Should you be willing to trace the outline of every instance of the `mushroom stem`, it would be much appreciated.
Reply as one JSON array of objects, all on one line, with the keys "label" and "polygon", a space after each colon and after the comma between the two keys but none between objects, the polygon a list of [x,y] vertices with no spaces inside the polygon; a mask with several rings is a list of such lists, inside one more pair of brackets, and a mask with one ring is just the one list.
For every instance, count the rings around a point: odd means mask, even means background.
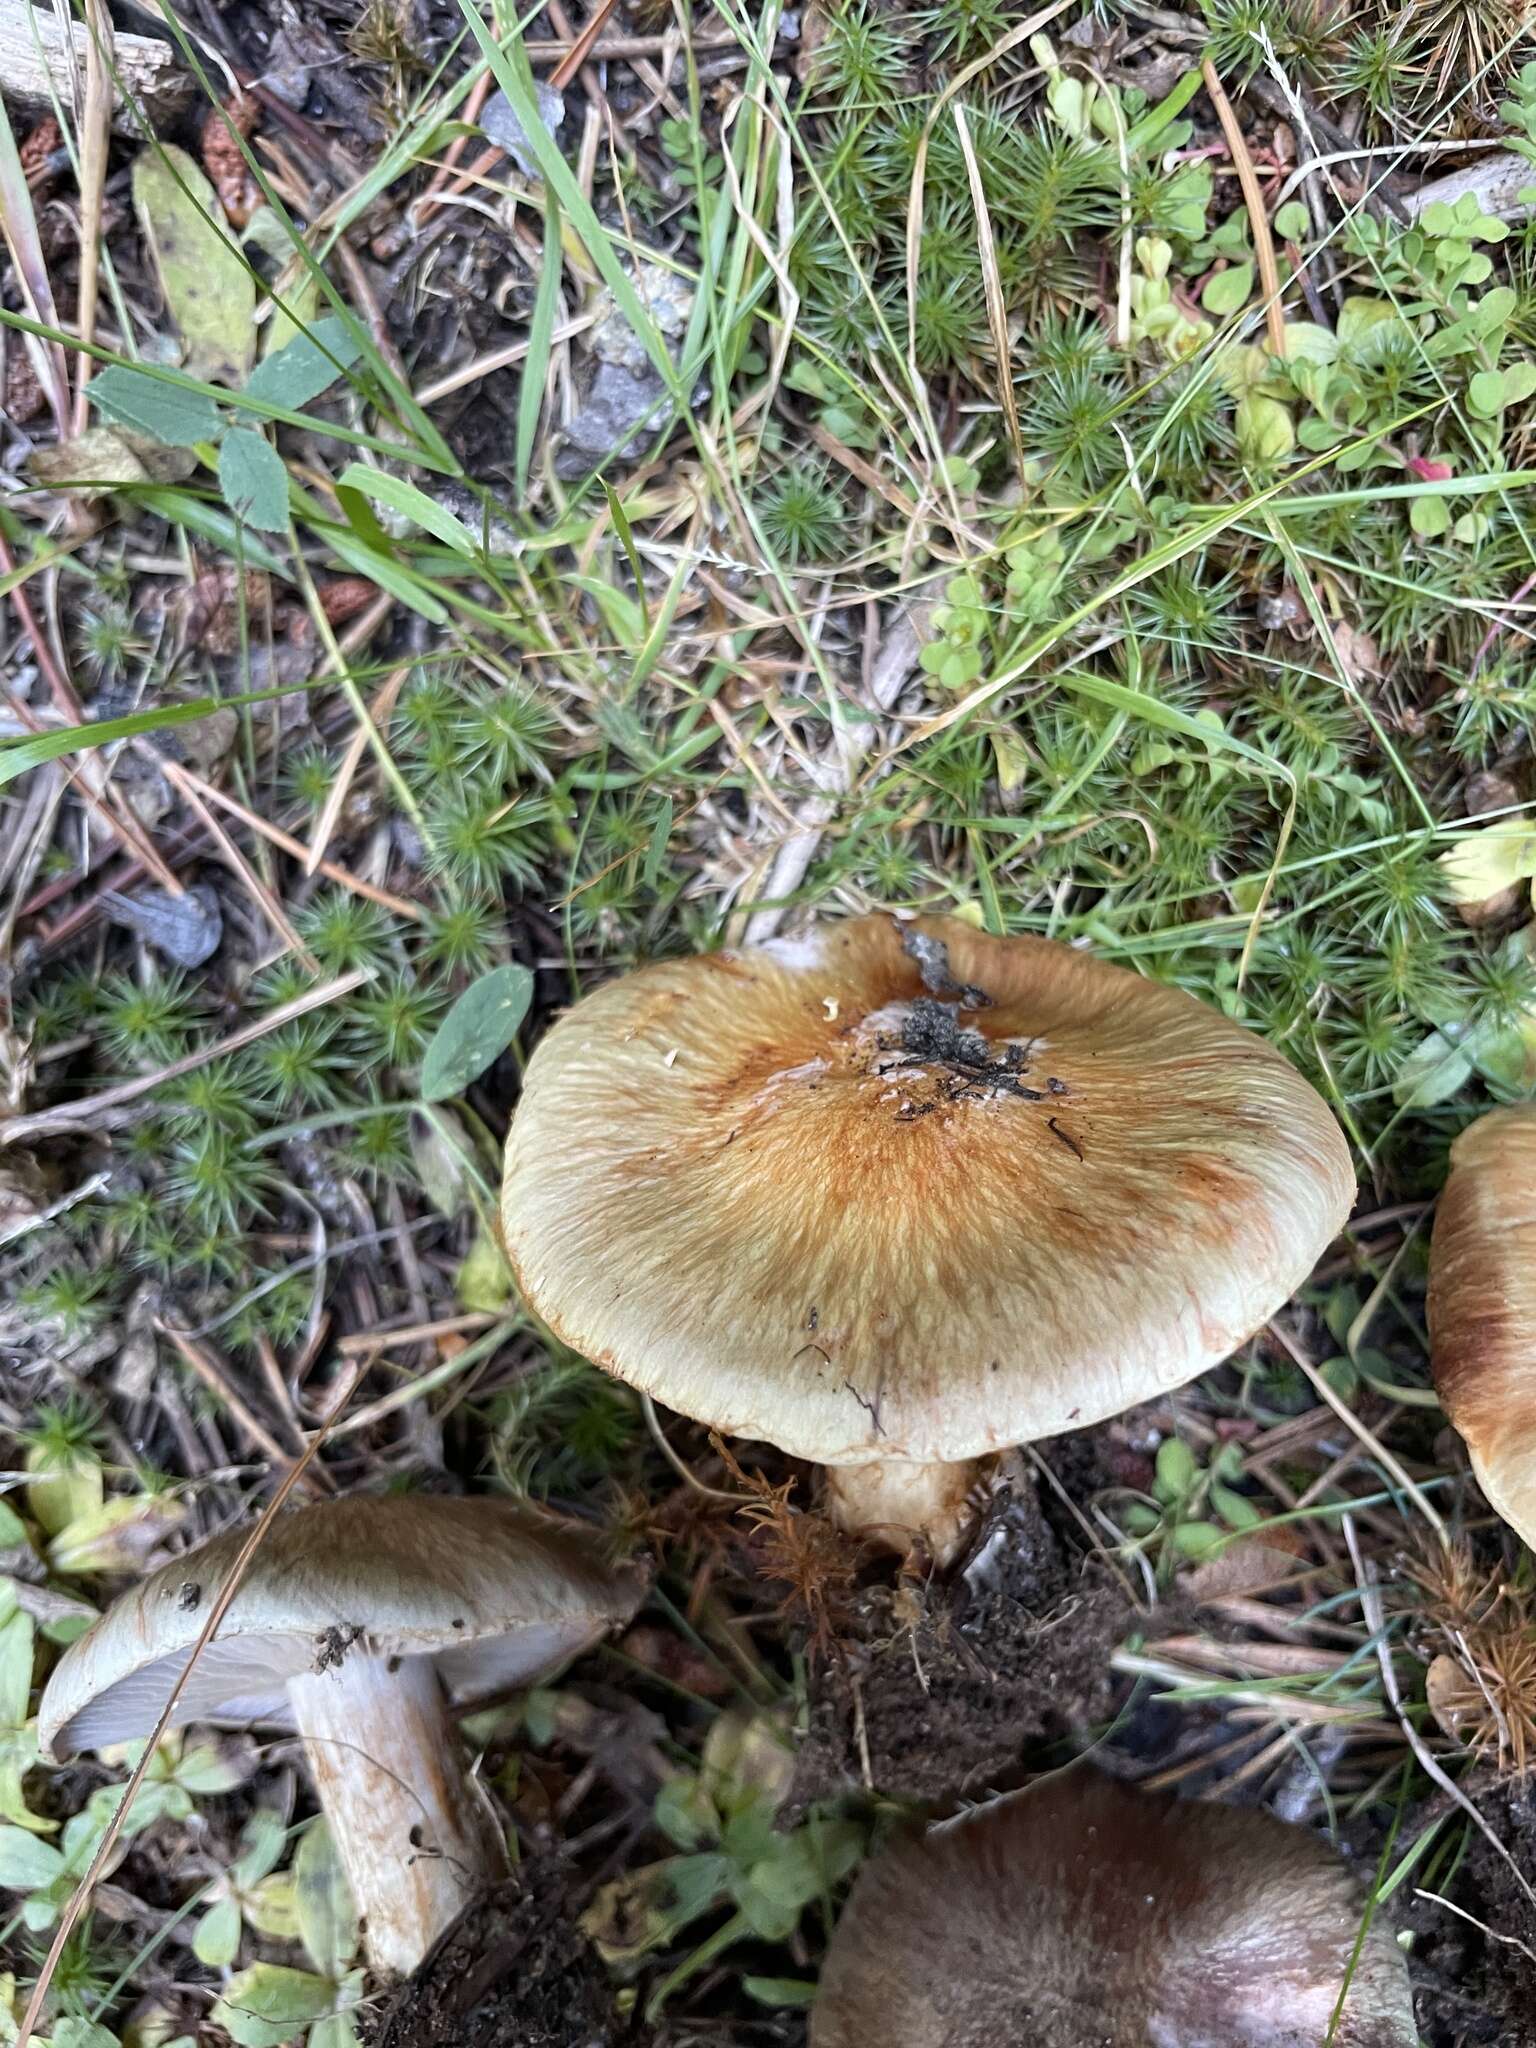
[{"label": "mushroom stem", "polygon": [[508,1873],[508,1856],[488,1804],[463,1767],[459,1739],[430,1657],[383,1660],[354,1649],[329,1670],[290,1678],[288,1692],[320,1799],[363,1922],[365,1949],[376,1971],[409,1974],[468,1902]]},{"label": "mushroom stem", "polygon": [[951,1463],[896,1461],[827,1467],[827,1503],[836,1524],[894,1551],[909,1551],[919,1539],[941,1567],[953,1562],[976,1521],[967,1498],[982,1465],[978,1459]]}]

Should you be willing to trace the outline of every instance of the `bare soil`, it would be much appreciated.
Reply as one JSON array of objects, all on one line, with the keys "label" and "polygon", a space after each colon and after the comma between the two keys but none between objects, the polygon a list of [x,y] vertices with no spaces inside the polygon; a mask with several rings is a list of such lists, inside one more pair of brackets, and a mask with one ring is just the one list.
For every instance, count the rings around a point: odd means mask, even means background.
[{"label": "bare soil", "polygon": [[1072,1549],[1043,1512],[1032,1486],[1021,1477],[995,1495],[968,1560],[948,1582],[868,1586],[856,1595],[837,1650],[813,1680],[809,1728],[799,1750],[792,1806],[858,1787],[896,1798],[938,1806],[1006,1781],[1033,1748],[1083,1732],[1109,1715],[1114,1689],[1109,1656],[1130,1625],[1130,1606],[1120,1586]]}]

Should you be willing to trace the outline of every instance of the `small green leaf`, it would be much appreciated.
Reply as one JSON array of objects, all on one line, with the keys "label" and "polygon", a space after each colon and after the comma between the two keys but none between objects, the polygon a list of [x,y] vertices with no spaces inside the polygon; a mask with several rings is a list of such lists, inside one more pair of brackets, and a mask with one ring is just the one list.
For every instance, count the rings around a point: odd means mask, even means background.
[{"label": "small green leaf", "polygon": [[241,1916],[238,1904],[231,1896],[217,1901],[203,1917],[194,1930],[191,1945],[196,1958],[208,1968],[223,1969],[232,1965],[238,1953],[241,1934]]},{"label": "small green leaf", "polygon": [[1227,1532],[1211,1522],[1198,1521],[1178,1524],[1172,1532],[1171,1539],[1174,1547],[1182,1556],[1196,1560],[1209,1556],[1227,1540]]},{"label": "small green leaf", "polygon": [[129,366],[112,364],[93,378],[88,388],[92,402],[100,413],[167,446],[187,447],[217,439],[222,420],[209,394],[166,381]]},{"label": "small green leaf", "polygon": [[1393,1099],[1404,1108],[1429,1108],[1448,1100],[1470,1079],[1473,1069],[1472,1053],[1437,1029],[1431,1033],[1403,1060],[1393,1084]]},{"label": "small green leaf", "polygon": [[813,1982],[790,1978],[747,1975],[742,1978],[743,1990],[758,2003],[777,2008],[807,2008],[814,2003],[817,1993],[817,1985]]},{"label": "small green leaf", "polygon": [[406,480],[359,462],[352,462],[342,474],[340,484],[353,487],[375,502],[383,505],[414,523],[456,552],[469,556],[479,556],[482,551],[480,541],[458,517]]},{"label": "small green leaf", "polygon": [[212,2009],[211,2018],[242,2048],[283,2048],[309,2026],[327,2017],[334,2007],[334,1986],[310,1972],[259,1962],[234,1976]]},{"label": "small green leaf", "polygon": [[281,1815],[268,1807],[258,1807],[246,1822],[241,1832],[239,1853],[231,1869],[232,1881],[240,1888],[250,1888],[266,1878],[280,1860],[287,1837],[287,1828]]},{"label": "small green leaf", "polygon": [[476,980],[455,1003],[435,1033],[422,1061],[420,1092],[427,1102],[437,1102],[460,1093],[490,1065],[511,1043],[528,1010],[534,988],[531,971],[516,963],[490,970]]},{"label": "small green leaf", "polygon": [[1447,532],[1451,524],[1449,511],[1442,496],[1427,494],[1410,501],[1409,517],[1412,530],[1422,538],[1439,538]]},{"label": "small green leaf", "polygon": [[299,410],[324,393],[360,355],[360,346],[338,316],[328,315],[293,337],[256,367],[245,386],[248,395],[290,410]]},{"label": "small green leaf", "polygon": [[1168,1437],[1159,1447],[1156,1458],[1156,1476],[1155,1489],[1159,1497],[1167,1502],[1184,1498],[1194,1487],[1198,1476],[1198,1464],[1189,1446],[1177,1437]]},{"label": "small green leaf", "polygon": [[1223,317],[1238,312],[1252,294],[1255,272],[1251,261],[1232,265],[1210,277],[1201,295],[1202,306],[1215,317]]},{"label": "small green leaf", "polygon": [[1310,217],[1306,205],[1297,199],[1278,207],[1273,218],[1274,233],[1282,240],[1300,243],[1306,238],[1310,230]]},{"label": "small green leaf", "polygon": [[1479,417],[1490,418],[1497,416],[1505,407],[1505,374],[1498,371],[1483,370],[1477,373],[1470,379],[1467,389],[1467,400],[1470,410]]},{"label": "small green leaf", "polygon": [[241,426],[226,434],[220,447],[218,469],[220,486],[230,511],[243,522],[265,531],[284,531],[288,522],[288,474],[280,456],[259,431]]},{"label": "small green leaf", "polygon": [[65,1858],[58,1849],[21,1828],[4,1826],[0,1830],[0,1889],[28,1892],[43,1890],[57,1880],[65,1871]]},{"label": "small green leaf", "polygon": [[301,1942],[320,1974],[333,1983],[339,1979],[356,1954],[359,1920],[347,1879],[325,1820],[314,1822],[306,1831],[294,1860],[295,1897]]},{"label": "small green leaf", "polygon": [[1212,1488],[1211,1498],[1213,1507],[1231,1529],[1240,1531],[1262,1526],[1264,1515],[1249,1498],[1226,1486],[1217,1485]]}]

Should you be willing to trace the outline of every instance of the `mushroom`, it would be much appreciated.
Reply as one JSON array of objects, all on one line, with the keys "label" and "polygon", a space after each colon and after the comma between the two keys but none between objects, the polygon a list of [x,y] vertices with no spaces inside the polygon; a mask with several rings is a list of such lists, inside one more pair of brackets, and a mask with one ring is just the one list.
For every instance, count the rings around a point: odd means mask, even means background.
[{"label": "mushroom", "polygon": [[[170,1725],[213,1718],[278,1724],[300,1734],[319,1796],[364,1921],[368,1957],[380,1971],[409,1972],[470,1899],[506,1874],[505,1848],[487,1799],[464,1765],[452,1716],[547,1674],[632,1614],[642,1585],[634,1571],[607,1568],[587,1535],[506,1500],[405,1497],[348,1499],[290,1510],[277,1518],[253,1557],[213,1640],[195,1660]],[[126,1594],[65,1652],[46,1686],[39,1717],[39,1740],[55,1759],[151,1734],[247,1536],[235,1528],[163,1567]]]},{"label": "mushroom", "polygon": [[843,1525],[894,1540],[917,1531],[941,1560],[958,1547],[979,1456],[1105,1418],[1182,1384],[1229,1354],[1293,1293],[1348,1214],[1355,1186],[1347,1146],[1321,1099],[1272,1047],[1189,996],[1050,940],[984,936],[957,920],[873,915],[818,926],[797,938],[649,966],[596,990],[555,1023],[532,1055],[508,1144],[503,1199],[504,1238],[526,1299],[565,1344],[686,1415],[826,1466],[832,1509]]},{"label": "mushroom", "polygon": [[[1263,1813],[1140,1793],[1080,1768],[1005,1797],[877,1853],[862,1870],[832,1939],[811,2021],[812,2048],[994,2048],[999,2041],[1049,2043],[1051,2048],[1320,2048],[1414,2048],[1417,2040],[1406,1963],[1382,1917],[1374,1917],[1356,1953],[1366,1901],[1351,1874],[1315,1835]],[[1349,1986],[1335,2032],[1329,2029],[1347,1980]]]},{"label": "mushroom", "polygon": [[1464,1130],[1452,1144],[1450,1173],[1439,1201],[1431,1242],[1428,1311],[1432,1373],[1445,1413],[1464,1439],[1480,1486],[1494,1509],[1527,1543],[1536,1546],[1536,1465],[1531,1458],[1530,1383],[1536,1360],[1536,1103],[1492,1109]]}]

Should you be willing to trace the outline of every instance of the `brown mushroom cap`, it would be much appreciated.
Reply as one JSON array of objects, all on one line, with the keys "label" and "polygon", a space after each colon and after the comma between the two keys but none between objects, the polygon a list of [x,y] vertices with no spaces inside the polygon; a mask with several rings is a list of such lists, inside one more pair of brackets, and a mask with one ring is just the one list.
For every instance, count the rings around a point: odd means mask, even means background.
[{"label": "brown mushroom cap", "polygon": [[1528,1543],[1536,1545],[1536,1258],[1536,1104],[1493,1109],[1462,1132],[1451,1147],[1451,1170],[1437,1208],[1431,1247],[1428,1313],[1433,1375],[1445,1412],[1465,1441],[1480,1484],[1492,1506]]},{"label": "brown mushroom cap", "polygon": [[959,1460],[1098,1420],[1185,1382],[1230,1353],[1296,1289],[1348,1214],[1355,1184],[1347,1147],[1321,1099],[1273,1048],[1196,1000],[1053,941],[988,937],[955,920],[874,915],[819,926],[801,938],[647,967],[597,990],[553,1026],[532,1056],[509,1142],[503,1204],[505,1240],[527,1298],[565,1343],[679,1411],[825,1464]]},{"label": "brown mushroom cap", "polygon": [[[451,1704],[461,1709],[528,1681],[581,1650],[634,1610],[640,1586],[633,1572],[609,1570],[587,1538],[507,1500],[355,1497],[292,1510],[278,1517],[259,1546],[213,1641],[201,1653],[177,1705],[172,1725],[213,1717],[294,1725],[287,1681],[353,1655],[432,1659]],[[39,1718],[39,1741],[55,1756],[149,1735],[247,1536],[244,1528],[227,1531],[154,1573],[122,1598],[66,1651],[47,1684]]]},{"label": "brown mushroom cap", "polygon": [[1312,1834],[1260,1813],[1142,1794],[1094,1773],[1074,1770],[877,1853],[859,1876],[828,1953],[810,2031],[811,2048],[994,2048],[1006,2041],[1061,2048],[1320,2048],[1347,1976],[1351,1983],[1333,2048],[1413,2048],[1417,2040],[1405,1961],[1380,1915],[1354,1957],[1365,1897],[1340,1861]]}]

